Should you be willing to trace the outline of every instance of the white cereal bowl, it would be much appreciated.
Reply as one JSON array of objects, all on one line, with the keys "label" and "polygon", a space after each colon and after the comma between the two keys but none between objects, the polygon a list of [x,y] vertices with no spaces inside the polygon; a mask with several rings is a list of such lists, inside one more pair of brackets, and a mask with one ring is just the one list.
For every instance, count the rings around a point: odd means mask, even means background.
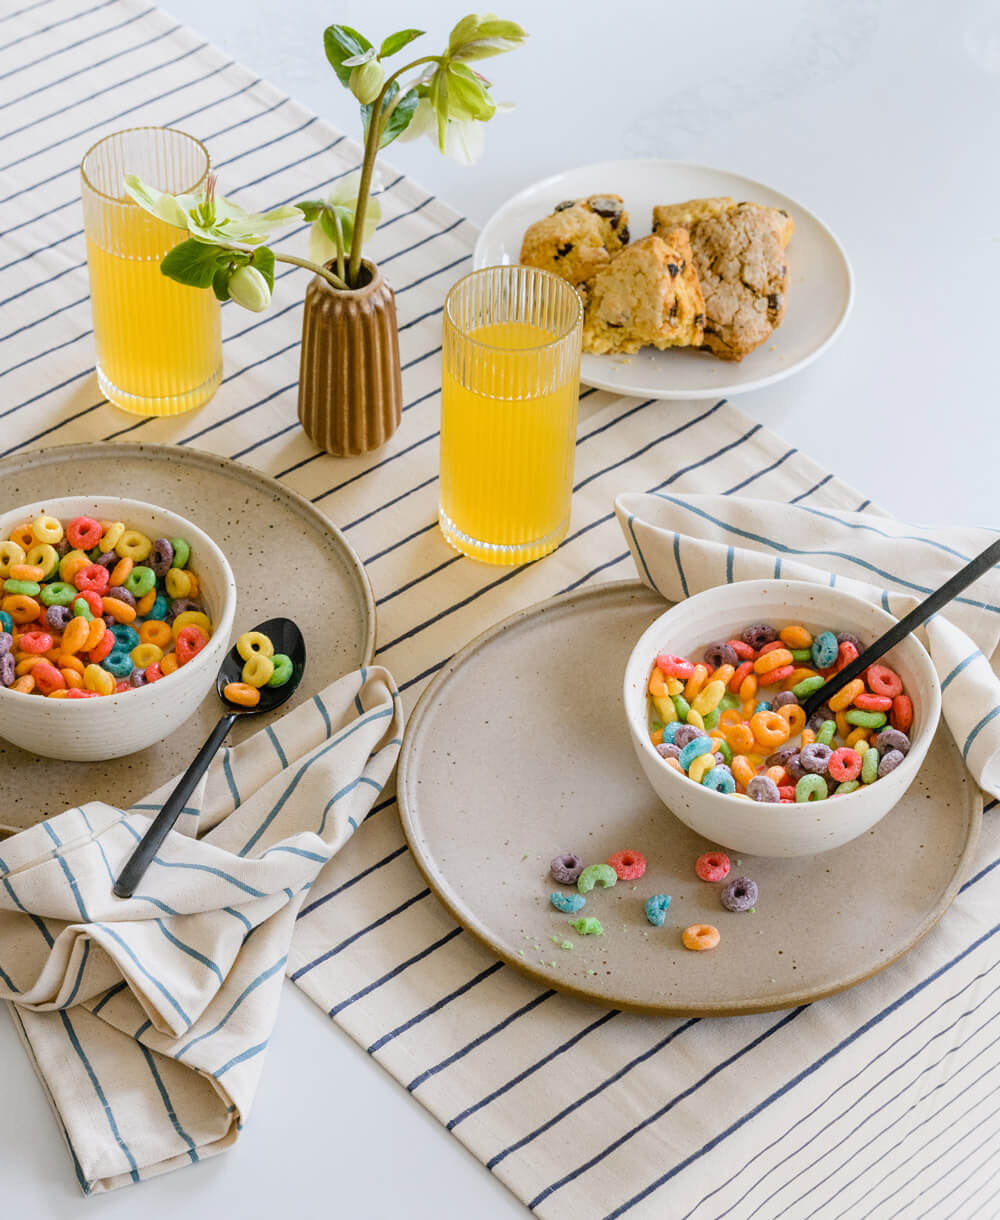
[{"label": "white cereal bowl", "polygon": [[775,804],[734,799],[697,784],[665,763],[650,742],[647,726],[647,682],[658,652],[698,657],[711,641],[731,639],[753,622],[768,622],[777,627],[799,622],[814,633],[826,629],[855,632],[867,647],[897,621],[877,606],[845,591],[806,582],[764,580],[735,583],[711,589],[678,603],[654,621],[637,642],[626,666],[623,704],[633,745],[646,777],[662,801],[676,817],[710,841],[738,852],[768,857],[793,857],[820,853],[842,846],[876,825],[901,798],[916,775],[937,729],[941,703],[939,680],[927,652],[912,634],[882,658],[901,678],[914,706],[910,751],[898,767],[874,783],[841,797],[805,804]]},{"label": "white cereal bowl", "polygon": [[80,496],[41,501],[0,514],[0,538],[7,538],[15,527],[44,513],[65,521],[84,514],[100,520],[122,521],[152,537],[183,537],[191,544],[191,566],[200,579],[199,597],[213,623],[213,633],[206,647],[185,665],[159,681],[129,692],[87,700],[53,699],[24,694],[0,687],[0,736],[36,755],[70,761],[99,761],[134,753],[162,740],[191,715],[212,687],[228,648],[235,615],[237,594],[234,576],[222,551],[203,531],[183,517],[153,505],[123,498]]}]

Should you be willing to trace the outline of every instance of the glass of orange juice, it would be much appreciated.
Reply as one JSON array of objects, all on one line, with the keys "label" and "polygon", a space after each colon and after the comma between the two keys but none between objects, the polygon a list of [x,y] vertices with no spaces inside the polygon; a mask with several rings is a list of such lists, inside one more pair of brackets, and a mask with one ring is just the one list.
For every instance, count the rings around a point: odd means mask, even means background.
[{"label": "glass of orange juice", "polygon": [[99,387],[111,403],[136,414],[162,416],[180,414],[206,403],[220,386],[222,372],[220,306],[212,291],[185,286],[162,275],[158,266],[166,253],[186,237],[185,232],[146,212],[124,193],[123,177],[132,172],[161,192],[187,194],[203,187],[210,168],[208,152],[199,140],[173,129],[137,128],[114,133],[95,144],[84,156],[81,167],[83,209]]},{"label": "glass of orange juice", "polygon": [[487,563],[517,565],[553,552],[568,532],[574,464],[582,329],[582,302],[570,284],[549,272],[526,266],[496,266],[473,272],[451,287],[444,306],[439,525],[446,540],[464,554]]}]

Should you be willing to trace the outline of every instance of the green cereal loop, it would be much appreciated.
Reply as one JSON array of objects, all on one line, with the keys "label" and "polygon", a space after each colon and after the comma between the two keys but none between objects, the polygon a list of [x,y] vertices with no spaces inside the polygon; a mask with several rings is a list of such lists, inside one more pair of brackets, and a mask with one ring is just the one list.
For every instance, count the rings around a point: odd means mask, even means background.
[{"label": "green cereal loop", "polygon": [[860,782],[856,779],[854,780],[841,782],[835,790],[835,795],[840,795],[847,794],[856,790],[860,787]]},{"label": "green cereal loop", "polygon": [[885,714],[881,712],[866,711],[854,708],[846,712],[845,718],[848,723],[865,728],[880,728],[885,725],[887,718]]},{"label": "green cereal loop", "polygon": [[287,683],[292,675],[292,661],[286,654],[275,653],[271,658],[274,668],[272,675],[267,683],[268,687],[280,687]]},{"label": "green cereal loop", "polygon": [[878,768],[880,760],[880,756],[876,747],[870,747],[864,751],[861,774],[861,779],[864,784],[869,784],[874,782],[878,777]]},{"label": "green cereal loop", "polygon": [[836,722],[833,720],[826,720],[822,724],[816,735],[817,742],[827,746],[831,746],[836,732]]},{"label": "green cereal loop", "polygon": [[732,748],[730,746],[724,739],[716,746],[716,752],[722,754],[727,765],[731,764],[733,756]]},{"label": "green cereal loop", "polygon": [[77,597],[73,602],[72,607],[72,612],[75,617],[82,617],[88,622],[93,621],[94,616],[86,600],[81,597]]},{"label": "green cereal loop", "polygon": [[125,581],[125,589],[138,600],[154,590],[156,586],[156,575],[152,568],[142,565],[136,565],[130,571]]},{"label": "green cereal loop", "polygon": [[803,679],[791,688],[793,693],[800,699],[807,696],[824,685],[827,680],[820,675],[816,675]]},{"label": "green cereal loop", "polygon": [[798,664],[807,663],[811,664],[812,658],[811,648],[806,648],[802,649],[790,649],[793,661]]},{"label": "green cereal loop", "polygon": [[8,594],[13,595],[20,594],[35,597],[40,593],[41,587],[37,582],[28,580],[20,580],[8,578],[4,583],[3,589],[4,595]]},{"label": "green cereal loop", "polygon": [[603,935],[603,928],[599,920],[593,917],[582,917],[569,923],[580,935]]},{"label": "green cereal loop", "polygon": [[689,704],[682,695],[671,696],[676,710],[678,719],[683,723],[686,723],[688,715],[691,709]]},{"label": "green cereal loop", "polygon": [[703,723],[705,731],[710,731],[718,726],[721,715],[721,711],[718,706],[703,717]]},{"label": "green cereal loop", "polygon": [[79,594],[74,586],[66,582],[56,581],[41,588],[40,599],[45,606],[60,605],[64,606],[70,605]]},{"label": "green cereal loop", "polygon": [[800,803],[807,803],[826,799],[828,794],[826,781],[823,776],[813,773],[808,773],[799,779],[795,788],[795,802]]},{"label": "green cereal loop", "polygon": [[171,538],[169,540],[174,552],[174,556],[170,567],[182,569],[186,567],[190,558],[190,545],[184,538]]},{"label": "green cereal loop", "polygon": [[718,706],[721,711],[736,709],[741,708],[741,702],[735,694],[727,691],[723,696]]},{"label": "green cereal loop", "polygon": [[618,879],[616,871],[612,866],[602,863],[586,867],[580,874],[577,880],[577,887],[580,893],[589,893],[598,883],[604,888],[609,888],[615,886]]}]

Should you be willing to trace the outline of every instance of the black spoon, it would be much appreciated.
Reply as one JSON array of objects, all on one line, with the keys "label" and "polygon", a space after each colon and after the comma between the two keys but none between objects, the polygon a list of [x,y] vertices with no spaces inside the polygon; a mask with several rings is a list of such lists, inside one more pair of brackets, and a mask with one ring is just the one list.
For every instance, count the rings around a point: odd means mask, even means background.
[{"label": "black spoon", "polygon": [[295,691],[303,675],[306,659],[305,645],[299,627],[289,618],[273,618],[257,625],[253,630],[270,637],[276,653],[287,655],[292,660],[292,674],[286,683],[277,687],[266,686],[260,689],[260,701],[253,707],[238,706],[225,698],[224,687],[231,682],[240,682],[244,663],[235,647],[228,653],[217,678],[217,692],[228,708],[169,797],[126,863],[113,887],[113,891],[120,899],[131,896],[209,764],[237,719],[244,716],[272,712],[286,702]]},{"label": "black spoon", "polygon": [[925,622],[964,589],[1000,561],[1000,539],[998,539],[965,566],[860,654],[856,659],[830,678],[807,698],[803,706],[807,720],[830,698],[914,630]]}]

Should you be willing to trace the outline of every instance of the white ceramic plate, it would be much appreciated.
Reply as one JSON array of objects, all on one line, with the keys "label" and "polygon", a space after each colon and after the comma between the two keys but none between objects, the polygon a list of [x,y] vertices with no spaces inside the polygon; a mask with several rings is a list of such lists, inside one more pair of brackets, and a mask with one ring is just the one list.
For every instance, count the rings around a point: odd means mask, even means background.
[{"label": "white ceramic plate", "polygon": [[743,176],[701,166],[656,159],[604,162],[567,171],[530,186],[507,201],[488,220],[475,246],[475,267],[517,263],[524,231],[532,222],[548,214],[559,201],[603,192],[622,195],[630,215],[629,225],[633,241],[650,233],[652,206],[711,196],[727,196],[785,209],[795,219],[795,233],[789,247],[790,284],[786,317],[769,341],[738,363],[723,361],[699,351],[645,349],[632,356],[583,355],[580,378],[589,385],[617,393],[664,399],[718,398],[747,392],[779,381],[810,364],[833,342],[849,316],[853,295],[853,276],[846,254],[834,234],[810,211],[781,193]]}]

